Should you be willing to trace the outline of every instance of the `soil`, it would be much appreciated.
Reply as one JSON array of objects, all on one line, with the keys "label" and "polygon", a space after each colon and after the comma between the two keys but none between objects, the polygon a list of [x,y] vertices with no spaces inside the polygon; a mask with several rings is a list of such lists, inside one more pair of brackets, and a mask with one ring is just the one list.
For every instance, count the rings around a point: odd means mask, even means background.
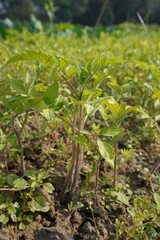
[{"label": "soil", "polygon": [[[86,174],[81,174],[80,180],[80,188],[76,193],[73,200],[73,207],[69,208],[69,204],[64,198],[64,201],[60,201],[60,191],[66,175],[66,162],[69,155],[70,157],[70,143],[67,143],[64,151],[68,154],[59,155],[55,152],[44,154],[42,150],[48,147],[43,143],[47,141],[46,140],[39,143],[38,139],[34,139],[34,146],[24,142],[24,153],[27,164],[27,168],[32,169],[38,169],[43,167],[47,168],[51,167],[50,164],[54,162],[53,166],[55,170],[50,178],[50,182],[54,185],[55,189],[54,194],[50,194],[39,188],[40,194],[44,196],[50,204],[50,210],[46,213],[37,213],[33,222],[26,225],[25,230],[18,230],[17,225],[10,223],[7,226],[2,224],[0,231],[0,240],[57,240],[96,240],[115,240],[115,232],[116,234],[115,223],[117,217],[121,221],[127,218],[127,212],[125,206],[112,201],[108,207],[104,199],[103,192],[107,189],[111,188],[112,172],[105,162],[101,162],[99,179],[100,177],[98,193],[96,200],[90,205],[91,194],[94,193],[95,182],[95,178],[93,175],[89,185],[87,185],[87,179]],[[133,195],[140,191],[145,193],[145,195],[150,194],[150,182],[146,181],[144,177],[145,175],[144,168],[151,169],[156,161],[160,151],[159,147],[153,143],[149,143],[145,147],[137,149],[134,153],[132,161],[129,161],[119,167],[118,176],[118,181],[121,181],[121,177],[125,177],[128,184],[133,192]],[[85,173],[86,169],[90,168],[91,164],[92,158],[86,157],[82,172]],[[157,182],[152,182],[156,187],[158,187]],[[81,203],[81,206],[76,206],[76,202]],[[54,148],[57,148],[56,142],[54,142]],[[51,161],[46,161],[47,158]],[[83,186],[87,188],[84,190]]]}]

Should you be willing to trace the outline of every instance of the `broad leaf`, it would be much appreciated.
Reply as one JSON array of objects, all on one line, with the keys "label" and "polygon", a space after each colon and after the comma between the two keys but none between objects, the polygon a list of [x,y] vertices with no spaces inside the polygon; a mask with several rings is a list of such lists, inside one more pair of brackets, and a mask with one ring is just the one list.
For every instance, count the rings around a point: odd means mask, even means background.
[{"label": "broad leaf", "polygon": [[115,136],[121,133],[123,131],[121,129],[117,127],[111,126],[112,127],[107,127],[101,128],[98,132],[99,135],[110,136]]},{"label": "broad leaf", "polygon": [[0,217],[0,222],[4,224],[5,224],[9,221],[9,217],[4,214],[1,214]]},{"label": "broad leaf", "polygon": [[14,179],[13,186],[15,188],[21,190],[26,188],[28,184],[24,179],[20,178],[19,178],[15,180]]},{"label": "broad leaf", "polygon": [[154,193],[153,197],[154,195],[154,199],[160,211],[160,195],[159,195],[156,193]]},{"label": "broad leaf", "polygon": [[66,73],[68,77],[70,77],[74,74],[78,72],[80,70],[77,68],[71,67],[67,67],[66,69]]},{"label": "broad leaf", "polygon": [[38,61],[44,63],[48,65],[53,65],[55,62],[55,58],[51,56],[40,51],[31,50],[27,50],[29,51],[26,51],[26,53],[19,54],[12,57],[7,61],[6,65],[12,63],[14,63],[20,61],[27,60],[34,61]]},{"label": "broad leaf", "polygon": [[44,191],[45,189],[48,193],[52,193],[53,192],[55,188],[54,187],[51,183],[44,183],[43,185]]},{"label": "broad leaf", "polygon": [[59,86],[57,82],[54,83],[48,87],[48,88],[45,92],[43,96],[45,104],[50,105],[54,104],[56,99],[58,96],[58,94]]},{"label": "broad leaf", "polygon": [[145,83],[145,84],[149,89],[153,91],[157,98],[160,100],[160,87],[156,85],[152,84]]},{"label": "broad leaf", "polygon": [[27,90],[22,82],[22,81],[16,79],[12,79],[10,82],[11,85],[14,90],[15,90],[20,94],[28,95],[27,94],[28,90]]},{"label": "broad leaf", "polygon": [[39,211],[43,212],[47,212],[49,209],[49,205],[47,201],[46,203],[46,199],[42,196],[39,196],[37,197],[30,202],[30,208],[32,212]]},{"label": "broad leaf", "polygon": [[111,167],[114,168],[114,152],[113,148],[110,144],[105,141],[103,141],[99,139],[97,140],[97,144],[99,148],[100,153],[102,156]]},{"label": "broad leaf", "polygon": [[126,205],[129,205],[129,197],[125,195],[125,194],[121,192],[117,192],[116,195],[117,195],[117,199],[122,203]]},{"label": "broad leaf", "polygon": [[87,142],[87,140],[85,136],[79,135],[81,136],[74,135],[72,136],[71,137],[72,140],[77,142],[83,145],[85,145]]}]

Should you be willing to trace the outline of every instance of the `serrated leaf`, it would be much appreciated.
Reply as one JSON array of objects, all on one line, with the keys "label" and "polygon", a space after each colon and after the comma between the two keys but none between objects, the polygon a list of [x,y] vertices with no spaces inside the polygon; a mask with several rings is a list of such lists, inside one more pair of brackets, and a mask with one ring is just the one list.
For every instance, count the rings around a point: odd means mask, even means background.
[{"label": "serrated leaf", "polygon": [[121,133],[122,130],[121,129],[117,127],[112,126],[110,127],[106,127],[102,128],[98,131],[98,135],[111,136],[115,136]]},{"label": "serrated leaf", "polygon": [[80,134],[80,136],[74,135],[72,136],[71,137],[72,140],[77,142],[83,145],[85,145],[87,141],[85,136],[81,136]]},{"label": "serrated leaf", "polygon": [[87,70],[86,72],[86,69],[82,68],[81,69],[78,73],[78,80],[79,84],[84,84],[86,82],[90,75]]},{"label": "serrated leaf", "polygon": [[59,57],[59,61],[60,67],[61,69],[65,69],[69,64],[68,61],[61,57]]},{"label": "serrated leaf", "polygon": [[43,98],[44,97],[34,97],[36,98],[29,99],[27,102],[27,108],[30,109],[34,108],[36,110],[42,110],[47,108],[47,105],[44,103]]},{"label": "serrated leaf", "polygon": [[93,57],[92,59],[90,59],[86,64],[86,68],[87,70],[91,75],[92,71],[92,63],[94,59]]},{"label": "serrated leaf", "polygon": [[77,68],[71,67],[67,67],[66,70],[66,74],[69,78],[70,77],[74,74],[78,72],[80,70]]},{"label": "serrated leaf", "polygon": [[108,108],[111,112],[115,119],[116,118],[117,120],[120,119],[131,112],[140,112],[140,109],[137,107],[126,106],[126,104],[122,102],[123,103],[117,103],[117,101],[112,97],[106,98],[104,102]]},{"label": "serrated leaf", "polygon": [[11,85],[13,89],[17,91],[17,93],[27,95],[28,90],[26,89],[24,85],[21,81],[16,79],[12,79],[10,82]]},{"label": "serrated leaf", "polygon": [[54,83],[48,87],[43,96],[45,104],[49,105],[54,104],[56,99],[58,96],[59,84],[56,82]]},{"label": "serrated leaf", "polygon": [[151,90],[152,90],[158,99],[160,100],[160,87],[156,85],[152,84],[145,83],[145,87],[146,86]]},{"label": "serrated leaf", "polygon": [[11,63],[15,63],[15,62],[27,60],[34,61],[38,61],[44,63],[48,65],[53,65],[55,62],[55,58],[51,56],[40,51],[31,50],[27,50],[29,51],[26,51],[26,53],[24,53],[16,55],[9,59],[5,65],[7,65]]},{"label": "serrated leaf", "polygon": [[121,63],[127,62],[124,60],[120,59],[110,58],[98,57],[94,59],[94,61],[92,65],[92,71],[95,72],[98,70],[103,69],[107,67],[109,65]]},{"label": "serrated leaf", "polygon": [[110,144],[105,141],[103,141],[99,139],[97,140],[97,144],[99,148],[100,153],[102,156],[111,167],[114,168],[114,152],[113,148]]},{"label": "serrated leaf", "polygon": [[21,190],[26,188],[28,184],[24,179],[20,178],[19,178],[15,180],[14,179],[13,186],[15,188]]}]

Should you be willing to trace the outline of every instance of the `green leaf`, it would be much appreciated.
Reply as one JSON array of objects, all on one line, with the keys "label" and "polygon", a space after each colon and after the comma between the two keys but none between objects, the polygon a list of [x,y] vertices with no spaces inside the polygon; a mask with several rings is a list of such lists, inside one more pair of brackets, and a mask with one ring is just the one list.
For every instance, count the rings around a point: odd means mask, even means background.
[{"label": "green leaf", "polygon": [[48,193],[52,193],[55,189],[54,186],[50,183],[44,183],[43,185],[44,191],[45,189]]},{"label": "green leaf", "polygon": [[109,65],[123,63],[127,61],[120,59],[110,58],[98,57],[96,58],[95,58],[92,64],[92,71],[95,72],[101,69],[103,69],[107,67]]},{"label": "green leaf", "polygon": [[21,81],[16,79],[12,79],[10,82],[12,88],[18,92],[20,94],[22,94],[27,95],[28,90],[26,89],[24,85]]},{"label": "green leaf", "polygon": [[129,204],[129,197],[125,195],[125,194],[121,192],[117,192],[116,195],[117,195],[117,199],[122,203],[128,206]]},{"label": "green leaf", "polygon": [[36,98],[29,99],[27,102],[27,108],[30,109],[34,108],[36,110],[42,110],[47,108],[47,105],[44,103],[43,98],[44,97],[34,97]]},{"label": "green leaf", "polygon": [[30,214],[26,216],[25,220],[29,222],[32,222],[33,220],[33,216]]},{"label": "green leaf", "polygon": [[160,211],[160,195],[159,195],[156,193],[153,194],[154,198],[154,199]]},{"label": "green leaf", "polygon": [[24,230],[25,229],[25,225],[22,221],[19,225],[19,229],[22,230]]},{"label": "green leaf", "polygon": [[38,172],[38,179],[45,179],[49,177],[49,173],[43,169],[40,169]]},{"label": "green leaf", "polygon": [[13,187],[14,183],[15,180],[18,179],[18,176],[14,174],[9,174],[6,176],[6,180],[8,184],[9,185]]},{"label": "green leaf", "polygon": [[114,152],[113,148],[110,144],[105,141],[103,141],[99,139],[97,141],[97,145],[98,145],[100,153],[102,156],[111,167],[112,168],[114,168]]},{"label": "green leaf", "polygon": [[4,214],[1,214],[0,217],[0,222],[4,224],[5,224],[9,221],[9,217]]},{"label": "green leaf", "polygon": [[87,69],[82,68],[81,69],[78,73],[78,80],[79,84],[84,84],[89,77],[91,75],[88,73],[89,72],[85,70]]},{"label": "green leaf", "polygon": [[93,115],[96,111],[97,109],[91,105],[87,104],[84,104],[86,111],[87,115]]},{"label": "green leaf", "polygon": [[20,61],[27,60],[34,61],[38,61],[44,63],[48,65],[53,65],[55,62],[55,58],[40,51],[31,50],[27,50],[29,51],[26,51],[26,53],[24,53],[16,55],[9,59],[5,65],[7,65],[11,63],[14,63]]},{"label": "green leaf", "polygon": [[64,69],[69,65],[68,61],[61,57],[57,58],[59,59],[60,68],[63,69]]},{"label": "green leaf", "polygon": [[21,189],[25,189],[26,188],[28,184],[24,179],[20,178],[19,178],[15,180],[14,179],[13,186],[15,188],[21,190]]},{"label": "green leaf", "polygon": [[39,196],[34,199],[32,199],[30,207],[32,212],[39,211],[43,212],[47,212],[49,209],[49,205],[47,201],[46,203],[46,199],[42,196]]},{"label": "green leaf", "polygon": [[146,86],[151,90],[152,90],[158,99],[160,100],[160,87],[156,85],[152,84],[145,83],[145,87]]},{"label": "green leaf", "polygon": [[45,92],[43,96],[44,100],[44,102],[48,105],[54,104],[56,99],[58,96],[58,94],[59,86],[57,82],[54,83],[48,87],[48,88]]},{"label": "green leaf", "polygon": [[98,135],[111,136],[115,136],[121,133],[123,131],[121,129],[117,127],[112,126],[110,127],[106,127],[102,128],[98,131]]},{"label": "green leaf", "polygon": [[120,119],[131,112],[135,111],[140,112],[140,109],[137,107],[126,106],[126,104],[122,102],[123,103],[117,103],[117,101],[112,97],[108,97],[110,98],[105,99],[104,102],[107,106],[108,108],[111,112],[114,118],[118,120]]},{"label": "green leaf", "polygon": [[11,133],[6,136],[6,141],[9,142],[14,142],[16,140],[15,135],[14,133]]},{"label": "green leaf", "polygon": [[6,144],[0,144],[0,151],[4,149]]},{"label": "green leaf", "polygon": [[25,174],[27,177],[33,179],[31,178],[35,178],[35,171],[31,170],[27,170],[26,169]]},{"label": "green leaf", "polygon": [[89,73],[92,74],[92,63],[94,59],[94,58],[90,59],[86,64],[86,68]]},{"label": "green leaf", "polygon": [[70,77],[74,74],[80,70],[77,68],[71,67],[67,67],[66,70],[66,74],[69,78]]},{"label": "green leaf", "polygon": [[8,213],[9,215],[17,213],[16,212],[16,208],[15,207],[11,207],[11,205],[9,209],[8,207]]},{"label": "green leaf", "polygon": [[71,137],[72,140],[77,142],[83,145],[85,145],[87,142],[87,140],[85,136],[79,135],[81,136],[74,135],[72,136]]}]

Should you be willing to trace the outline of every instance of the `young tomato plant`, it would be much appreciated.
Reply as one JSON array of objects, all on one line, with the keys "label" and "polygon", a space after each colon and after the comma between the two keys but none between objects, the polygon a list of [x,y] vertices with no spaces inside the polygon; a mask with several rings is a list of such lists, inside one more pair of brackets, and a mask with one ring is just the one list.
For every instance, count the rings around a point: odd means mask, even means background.
[{"label": "young tomato plant", "polygon": [[[78,183],[80,171],[82,166],[84,154],[84,147],[88,147],[92,145],[89,140],[84,133],[86,122],[89,115],[92,116],[96,112],[98,108],[97,104],[97,100],[102,94],[101,84],[106,80],[109,75],[110,75],[118,69],[117,65],[122,63],[125,61],[118,59],[110,59],[101,57],[89,60],[86,64],[85,67],[78,64],[75,66],[70,65],[67,60],[57,56],[50,56],[50,55],[32,50],[25,53],[17,55],[11,58],[7,63],[8,64],[13,63],[24,60],[37,61],[44,63],[48,67],[52,68],[60,76],[63,81],[61,85],[56,81],[51,84],[43,94],[43,102],[45,105],[44,109],[47,108],[55,110],[55,116],[59,117],[67,127],[69,127],[70,136],[72,140],[72,158],[70,166],[66,179],[62,188],[61,196],[63,196],[68,190],[71,197],[72,197],[76,189]],[[68,96],[65,91],[64,95],[59,95],[59,89],[62,89],[64,84],[68,87]],[[107,144],[107,148],[105,145],[105,151],[110,151],[110,146],[109,149]],[[100,145],[100,140],[98,140],[98,146],[102,149]]]}]

